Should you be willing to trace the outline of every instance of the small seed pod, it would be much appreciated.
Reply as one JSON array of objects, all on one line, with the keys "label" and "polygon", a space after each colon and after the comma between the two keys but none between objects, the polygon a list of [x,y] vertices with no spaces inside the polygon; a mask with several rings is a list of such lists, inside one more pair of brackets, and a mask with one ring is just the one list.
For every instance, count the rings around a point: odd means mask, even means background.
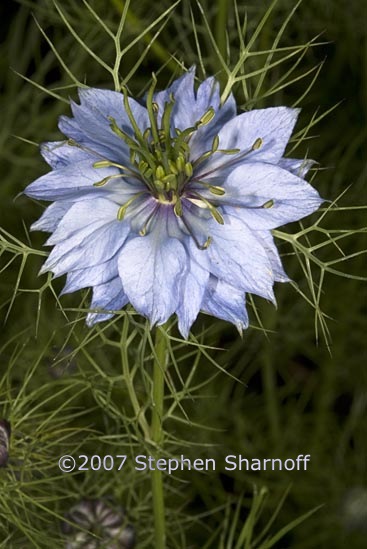
[{"label": "small seed pod", "polygon": [[83,500],[74,506],[66,516],[67,522],[63,522],[61,526],[62,532],[68,536],[68,540],[66,545],[66,549],[97,549],[101,547],[107,547],[110,549],[133,549],[135,546],[135,532],[133,526],[126,523],[126,516],[123,508],[114,509],[102,500]]},{"label": "small seed pod", "polygon": [[4,467],[7,465],[9,457],[9,450],[11,431],[11,427],[9,422],[5,419],[1,419],[0,422],[0,467]]}]

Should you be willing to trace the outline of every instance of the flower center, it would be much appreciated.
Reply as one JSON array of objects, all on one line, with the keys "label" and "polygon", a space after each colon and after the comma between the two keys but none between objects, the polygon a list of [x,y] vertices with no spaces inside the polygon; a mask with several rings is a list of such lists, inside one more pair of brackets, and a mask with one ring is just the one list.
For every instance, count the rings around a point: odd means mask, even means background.
[{"label": "flower center", "polygon": [[[201,244],[185,216],[183,202],[190,203],[197,207],[206,209],[217,223],[224,224],[224,220],[219,210],[227,201],[218,199],[226,194],[223,187],[210,184],[206,179],[222,169],[234,166],[252,152],[262,147],[263,141],[259,136],[248,150],[232,149],[219,149],[219,135],[215,135],[209,149],[194,159],[190,153],[191,139],[200,128],[210,123],[216,114],[214,108],[210,107],[191,127],[181,130],[172,124],[172,115],[175,105],[175,96],[171,93],[162,107],[154,99],[156,80],[154,74],[152,84],[147,94],[146,107],[150,126],[145,129],[140,128],[131,108],[127,90],[123,89],[123,104],[132,129],[129,133],[119,126],[113,117],[108,117],[111,130],[126,143],[130,152],[130,161],[128,166],[106,160],[100,160],[93,164],[94,168],[113,166],[119,168],[119,174],[110,175],[93,185],[102,186],[112,179],[125,178],[138,181],[144,185],[145,190],[140,189],[119,208],[117,218],[122,221],[128,208],[138,199],[148,194],[156,200],[157,204],[171,205],[176,216],[181,219],[182,224],[200,249],[206,249],[212,240],[210,236]],[[140,236],[146,235],[156,212],[155,208],[145,220],[139,231]],[[210,158],[216,154],[220,154],[227,158],[210,170]],[[272,207],[274,201],[268,201],[263,205],[254,207]],[[207,172],[202,169],[203,162],[208,168]],[[200,186],[207,192],[202,192]]]}]

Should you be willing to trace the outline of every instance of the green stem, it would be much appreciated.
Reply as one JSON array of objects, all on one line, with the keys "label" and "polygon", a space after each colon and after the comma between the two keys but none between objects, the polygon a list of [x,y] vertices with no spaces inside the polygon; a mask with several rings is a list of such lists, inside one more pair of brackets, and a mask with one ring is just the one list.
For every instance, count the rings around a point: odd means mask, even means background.
[{"label": "green stem", "polygon": [[[276,373],[273,360],[274,352],[272,341],[268,340],[264,345],[261,353],[262,363],[262,381],[264,389],[266,408],[269,424],[272,441],[275,447],[279,444],[281,430],[280,425],[280,421],[279,404],[277,394],[277,388]],[[266,328],[270,330],[274,330],[276,326],[276,311],[274,307],[267,309],[267,321]]]},{"label": "green stem", "polygon": [[[164,377],[168,356],[167,335],[165,329],[158,327],[156,331],[155,346],[155,352],[153,370],[152,409],[151,439],[155,447],[154,453],[158,454],[162,447],[164,435],[162,427],[164,407]],[[165,549],[166,545],[165,522],[165,511],[162,472],[156,468],[151,471],[151,479],[155,536],[155,549]]]}]

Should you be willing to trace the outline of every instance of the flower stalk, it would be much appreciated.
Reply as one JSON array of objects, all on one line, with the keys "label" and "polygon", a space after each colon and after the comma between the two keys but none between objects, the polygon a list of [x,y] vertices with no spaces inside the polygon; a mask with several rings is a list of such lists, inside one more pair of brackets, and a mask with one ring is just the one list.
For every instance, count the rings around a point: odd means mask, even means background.
[{"label": "flower stalk", "polygon": [[[157,327],[156,332],[153,371],[152,404],[151,439],[154,445],[154,453],[158,454],[162,449],[164,436],[163,427],[164,398],[165,372],[168,356],[167,335],[165,327]],[[151,480],[154,523],[154,536],[156,549],[166,549],[165,521],[165,510],[163,484],[162,472],[156,468],[151,471]],[[160,456],[154,456],[158,459]]]}]

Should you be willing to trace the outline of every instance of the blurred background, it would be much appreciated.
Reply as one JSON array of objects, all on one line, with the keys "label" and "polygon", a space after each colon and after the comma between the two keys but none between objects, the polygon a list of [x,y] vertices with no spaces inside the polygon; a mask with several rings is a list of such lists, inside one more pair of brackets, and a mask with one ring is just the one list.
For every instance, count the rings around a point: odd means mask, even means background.
[{"label": "blurred background", "polygon": [[[248,20],[244,35],[247,44],[265,16],[251,51],[265,53],[278,48],[270,61],[267,53],[250,55],[243,69],[250,76],[233,90],[241,109],[297,104],[303,109],[290,150],[294,156],[314,158],[319,164],[311,174],[312,183],[328,201],[337,201],[321,225],[330,237],[338,229],[349,236],[323,246],[325,233],[309,235],[320,263],[347,274],[343,277],[300,257],[284,242],[279,241],[286,272],[299,286],[277,285],[277,310],[260,299],[249,304],[253,326],[240,338],[234,327],[201,314],[192,331],[210,350],[173,343],[179,369],[171,374],[176,387],[183,387],[194,370],[190,391],[185,393],[179,421],[167,418],[168,452],[196,457],[216,457],[220,462],[226,454],[241,454],[249,458],[290,457],[311,453],[311,462],[307,472],[276,472],[217,471],[208,475],[187,472],[167,480],[169,547],[232,548],[253,504],[262,500],[248,542],[237,547],[260,548],[266,535],[274,536],[298,517],[322,504],[316,512],[273,542],[273,547],[299,549],[361,549],[367,546],[367,428],[366,263],[367,238],[361,229],[366,226],[367,74],[366,1],[355,0],[280,0],[266,13],[272,3],[252,1],[220,2],[182,0],[177,6],[165,0],[155,4],[146,1],[90,0],[88,5],[114,33],[123,12],[127,18],[122,41],[126,50],[120,72],[133,95],[143,95],[153,70],[157,72],[159,87],[163,87],[186,68],[196,63],[199,78],[214,74],[226,85],[221,57],[233,68],[241,45],[236,22]],[[84,1],[63,0],[60,13],[52,0],[1,1],[0,90],[1,233],[0,296],[0,417],[11,421],[12,430],[8,467],[0,470],[0,547],[50,547],[65,547],[65,536],[60,524],[71,507],[84,498],[106,499],[118,508],[122,505],[135,529],[139,547],[152,547],[149,484],[143,475],[86,472],[71,476],[61,475],[55,464],[62,453],[116,453],[123,443],[135,454],[143,451],[131,418],[118,344],[122,328],[131,336],[127,358],[133,365],[138,355],[150,357],[145,324],[137,318],[127,327],[122,317],[101,330],[87,331],[82,320],[88,305],[88,295],[57,297],[63,284],[37,275],[45,254],[43,234],[29,232],[29,225],[40,215],[43,207],[19,195],[28,183],[49,169],[37,151],[39,142],[62,139],[57,129],[57,116],[69,113],[68,97],[77,98],[75,80],[90,86],[113,89],[112,78],[78,42],[78,36],[109,65],[115,60],[113,44]],[[296,232],[300,226],[287,227],[286,232]],[[304,221],[307,227],[319,217]],[[73,36],[65,21],[77,32]]]}]

